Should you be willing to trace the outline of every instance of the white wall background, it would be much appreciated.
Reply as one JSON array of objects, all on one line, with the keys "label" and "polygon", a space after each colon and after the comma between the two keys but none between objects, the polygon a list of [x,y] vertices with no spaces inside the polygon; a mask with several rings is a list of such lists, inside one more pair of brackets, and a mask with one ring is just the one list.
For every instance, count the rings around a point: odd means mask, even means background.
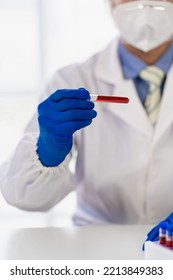
[{"label": "white wall background", "polygon": [[[22,135],[23,129],[37,107],[37,99],[41,90],[55,70],[69,64],[83,61],[106,46],[115,35],[117,33],[111,19],[109,8],[107,4],[108,0],[0,0],[0,130],[1,134],[0,141],[0,164],[6,160],[15,147]],[[24,227],[31,226],[70,226],[69,214],[73,212],[75,207],[75,195],[73,192],[61,203],[46,213],[37,213],[25,212],[8,205],[0,195],[0,226],[20,226]],[[71,205],[71,209],[65,205]],[[68,208],[68,212],[64,210]]]}]

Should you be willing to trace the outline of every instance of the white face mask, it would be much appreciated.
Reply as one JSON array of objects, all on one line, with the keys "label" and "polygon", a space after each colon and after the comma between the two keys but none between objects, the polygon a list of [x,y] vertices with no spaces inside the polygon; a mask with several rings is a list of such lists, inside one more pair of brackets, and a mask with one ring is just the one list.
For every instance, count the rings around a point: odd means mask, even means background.
[{"label": "white face mask", "polygon": [[112,11],[113,18],[117,27],[118,27],[121,36],[126,42],[139,49],[146,52],[159,46],[166,41],[171,40],[173,33],[173,3],[161,1],[154,1],[150,0],[146,1],[141,0],[139,1],[134,1],[116,6]]}]

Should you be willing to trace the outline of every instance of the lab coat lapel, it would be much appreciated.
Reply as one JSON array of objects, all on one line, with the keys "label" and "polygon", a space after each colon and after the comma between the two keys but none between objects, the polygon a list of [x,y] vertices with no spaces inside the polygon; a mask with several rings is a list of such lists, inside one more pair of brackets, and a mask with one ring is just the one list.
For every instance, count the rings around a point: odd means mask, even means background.
[{"label": "lab coat lapel", "polygon": [[134,128],[143,134],[150,137],[151,136],[153,132],[153,128],[151,124],[144,108],[137,94],[133,81],[129,80],[122,82],[116,86],[114,90],[114,95],[119,96],[126,96],[130,99],[128,104],[116,104],[111,103],[107,106],[111,111],[111,112],[115,114]]},{"label": "lab coat lapel", "polygon": [[139,131],[144,134],[150,136],[153,132],[153,128],[140,101],[135,88],[133,81],[124,79],[120,62],[118,54],[118,40],[115,39],[103,52],[101,52],[96,61],[95,68],[95,78],[107,84],[110,84],[114,90],[110,93],[110,92],[106,93],[104,92],[105,95],[108,94],[119,96],[125,96],[129,97],[130,102],[127,104],[106,104],[106,107],[114,114],[119,117]]},{"label": "lab coat lapel", "polygon": [[172,82],[173,76],[173,66],[172,66],[167,76],[163,94],[160,106],[160,110],[158,120],[156,127],[155,136],[155,142],[157,142],[164,133],[169,126],[173,123],[173,80]]}]

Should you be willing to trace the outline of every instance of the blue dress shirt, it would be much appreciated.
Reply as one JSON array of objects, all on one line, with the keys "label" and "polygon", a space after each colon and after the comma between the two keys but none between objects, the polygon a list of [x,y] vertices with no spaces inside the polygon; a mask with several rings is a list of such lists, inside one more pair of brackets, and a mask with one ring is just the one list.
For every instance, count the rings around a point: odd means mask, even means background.
[{"label": "blue dress shirt", "polygon": [[[147,66],[148,65],[139,58],[133,54],[123,45],[121,41],[119,43],[118,50],[121,63],[122,67],[123,74],[125,79],[133,79],[138,95],[143,105],[147,96],[148,90],[148,85],[146,81],[142,80],[139,76],[139,72]],[[172,43],[164,54],[155,64],[155,66],[156,66],[163,70],[165,74],[165,78],[173,61],[173,43]],[[164,79],[161,90],[163,94],[163,89],[165,81],[166,80]]]}]

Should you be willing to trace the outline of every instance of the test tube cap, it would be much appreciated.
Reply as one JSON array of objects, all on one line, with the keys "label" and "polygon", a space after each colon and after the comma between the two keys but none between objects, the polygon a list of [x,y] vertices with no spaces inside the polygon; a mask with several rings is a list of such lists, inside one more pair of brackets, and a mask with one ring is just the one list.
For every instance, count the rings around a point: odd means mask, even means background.
[{"label": "test tube cap", "polygon": [[168,229],[167,228],[167,224],[168,225],[166,221],[161,221],[159,225],[160,228],[164,230]]}]

